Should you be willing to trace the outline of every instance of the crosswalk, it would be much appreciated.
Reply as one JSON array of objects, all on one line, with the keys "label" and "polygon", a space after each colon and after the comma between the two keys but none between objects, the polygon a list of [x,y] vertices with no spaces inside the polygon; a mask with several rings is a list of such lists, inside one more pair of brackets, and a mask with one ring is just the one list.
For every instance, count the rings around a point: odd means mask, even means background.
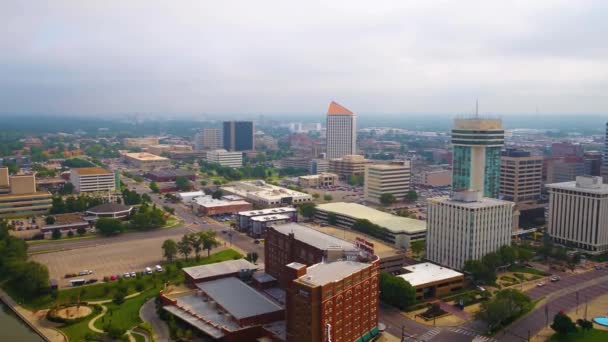
[{"label": "crosswalk", "polygon": [[495,342],[496,340],[490,337],[483,336],[473,331],[467,329],[452,327],[451,328],[447,328],[448,331],[459,334],[473,337],[472,341],[479,342]]},{"label": "crosswalk", "polygon": [[422,335],[416,338],[419,340],[428,341],[429,341],[433,338],[440,333],[441,333],[442,329],[437,327],[434,328],[428,331]]}]

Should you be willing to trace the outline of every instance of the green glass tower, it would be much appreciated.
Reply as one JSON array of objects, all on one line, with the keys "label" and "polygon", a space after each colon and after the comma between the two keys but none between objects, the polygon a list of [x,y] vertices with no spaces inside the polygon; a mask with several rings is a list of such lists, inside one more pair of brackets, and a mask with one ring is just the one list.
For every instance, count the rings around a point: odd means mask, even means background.
[{"label": "green glass tower", "polygon": [[501,150],[504,145],[504,130],[500,119],[494,119],[474,117],[475,118],[456,119],[452,134],[453,156],[453,172],[452,187],[453,191],[473,190],[482,192],[485,197],[498,198],[499,194],[501,157]]}]

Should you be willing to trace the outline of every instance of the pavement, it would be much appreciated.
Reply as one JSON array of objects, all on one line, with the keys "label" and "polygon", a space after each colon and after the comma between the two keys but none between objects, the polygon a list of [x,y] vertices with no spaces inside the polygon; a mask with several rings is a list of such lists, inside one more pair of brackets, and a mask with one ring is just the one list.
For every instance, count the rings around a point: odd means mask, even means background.
[{"label": "pavement", "polygon": [[153,330],[155,335],[153,340],[160,342],[165,342],[170,341],[170,333],[168,327],[166,323],[160,319],[156,313],[155,299],[153,298],[146,302],[141,308],[139,314],[142,321],[147,323],[151,326]]}]

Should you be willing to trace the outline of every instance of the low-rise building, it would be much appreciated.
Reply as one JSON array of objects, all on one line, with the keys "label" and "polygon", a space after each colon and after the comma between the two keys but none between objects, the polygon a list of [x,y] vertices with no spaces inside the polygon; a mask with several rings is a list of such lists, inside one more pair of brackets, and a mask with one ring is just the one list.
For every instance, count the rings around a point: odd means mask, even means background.
[{"label": "low-rise building", "polygon": [[51,208],[52,200],[52,195],[48,192],[39,192],[36,188],[36,180],[34,174],[20,175],[9,176],[8,168],[0,168],[0,198],[0,217],[5,217],[35,214],[44,214]]},{"label": "low-rise building", "polygon": [[171,182],[175,181],[179,177],[183,177],[189,180],[194,181],[196,180],[196,173],[190,171],[179,169],[161,169],[157,170],[153,170],[146,173],[145,177],[153,181],[160,182]]},{"label": "low-rise building", "polygon": [[177,195],[181,202],[187,204],[191,204],[194,199],[194,198],[203,196],[207,195],[202,191],[193,191],[191,192],[186,192],[178,193],[178,195]]},{"label": "low-rise building", "polygon": [[55,219],[53,224],[45,224],[41,227],[41,231],[44,233],[50,232],[56,229],[63,231],[75,231],[81,228],[86,229],[90,227],[90,222],[84,219],[81,213],[67,213],[63,214],[56,214],[51,216]]},{"label": "low-rise building", "polygon": [[242,163],[243,153],[238,151],[234,151],[230,152],[224,149],[219,149],[215,150],[209,151],[207,153],[206,161],[210,163],[216,163],[225,166],[234,168],[238,168],[242,167]]},{"label": "low-rise building", "polygon": [[94,221],[100,218],[114,218],[124,220],[128,219],[131,214],[133,207],[116,203],[105,203],[100,205],[93,207],[87,210],[85,219],[89,221]]},{"label": "low-rise building", "polygon": [[281,167],[284,168],[288,168],[299,169],[308,170],[309,168],[311,158],[301,157],[286,157],[281,160]]},{"label": "low-rise building", "polygon": [[347,179],[352,176],[363,176],[365,172],[365,165],[372,162],[365,159],[364,156],[358,155],[345,155],[344,157],[331,159],[329,161],[329,172],[333,173],[338,174],[341,179]]},{"label": "low-rise building", "polygon": [[242,200],[232,201],[225,200],[221,199],[215,199],[210,196],[202,196],[196,197],[192,200],[193,211],[199,215],[211,216],[214,215],[231,214],[252,209],[251,203]]},{"label": "low-rise building", "polygon": [[312,159],[310,163],[310,168],[309,170],[310,174],[316,174],[326,172],[329,170],[329,160],[325,159]]},{"label": "low-rise building", "polygon": [[147,152],[155,155],[160,155],[164,153],[177,152],[183,152],[192,151],[192,146],[188,145],[166,144],[154,144],[156,145],[151,145],[147,147]]},{"label": "low-rise building", "polygon": [[[245,211],[237,213],[236,218],[236,228],[240,231],[245,232],[252,236],[256,234],[254,227],[254,222],[273,221],[272,217],[277,217],[277,220],[283,220],[282,217],[286,216],[288,221],[297,222],[298,216],[297,209],[292,207],[282,207],[280,208],[273,208],[257,210]],[[267,217],[267,219],[254,221],[256,217]],[[258,230],[258,236],[264,233]],[[262,224],[256,224],[262,228]],[[268,226],[265,223],[264,226]]]},{"label": "low-rise building", "polygon": [[409,161],[401,161],[399,162],[393,162],[389,164],[369,164],[365,166],[364,195],[366,200],[375,203],[381,203],[381,197],[385,194],[392,194],[398,202],[405,199],[410,189],[411,170]]},{"label": "low-rise building", "polygon": [[464,284],[464,274],[432,263],[426,262],[404,267],[406,273],[399,276],[411,284],[416,290],[416,299],[421,300],[428,298],[434,298],[449,294],[451,292],[457,291],[463,288]]},{"label": "low-rise building", "polygon": [[140,138],[126,138],[124,139],[124,143],[127,148],[145,148],[152,145],[156,145],[159,144],[159,138],[157,137],[142,137]]},{"label": "low-rise building", "polygon": [[298,177],[299,185],[304,188],[317,187],[330,187],[336,185],[338,181],[338,175],[333,173],[318,173],[318,174],[303,176]]},{"label": "low-rise building", "polygon": [[225,186],[221,188],[225,193],[239,196],[263,208],[287,206],[288,205],[296,205],[304,203],[312,202],[312,196],[308,194],[269,184],[261,180],[255,180],[251,181],[244,181],[236,182],[230,186]]},{"label": "low-rise building", "polygon": [[193,286],[201,282],[219,279],[229,277],[237,277],[245,271],[252,272],[259,268],[255,265],[244,259],[237,259],[235,260],[230,260],[211,264],[188,267],[182,269],[185,275],[186,283]]},{"label": "low-rise building", "polygon": [[336,217],[336,225],[341,227],[350,228],[359,220],[366,220],[384,229],[381,235],[375,237],[392,245],[398,248],[408,249],[412,241],[423,240],[426,238],[426,223],[420,220],[402,217],[383,212],[369,207],[354,203],[337,202],[333,203],[320,204],[316,207],[315,216],[315,220],[328,223],[328,216],[331,212]]},{"label": "low-rise building", "polygon": [[193,151],[170,151],[169,154],[169,158],[175,160],[197,159],[206,159],[206,157],[207,151],[202,151],[197,150]]},{"label": "low-rise building", "polygon": [[137,153],[125,153],[124,156],[125,162],[134,168],[144,170],[150,170],[166,168],[171,168],[171,161],[167,158],[143,152],[139,152]]},{"label": "low-rise building", "polygon": [[452,174],[451,170],[435,170],[433,171],[427,171],[423,173],[423,184],[427,186],[434,187],[439,187],[450,186],[452,182]]},{"label": "low-rise building", "polygon": [[88,167],[86,168],[72,168],[70,171],[70,181],[74,186],[75,192],[112,192],[116,190],[116,178],[113,172],[100,167]]}]

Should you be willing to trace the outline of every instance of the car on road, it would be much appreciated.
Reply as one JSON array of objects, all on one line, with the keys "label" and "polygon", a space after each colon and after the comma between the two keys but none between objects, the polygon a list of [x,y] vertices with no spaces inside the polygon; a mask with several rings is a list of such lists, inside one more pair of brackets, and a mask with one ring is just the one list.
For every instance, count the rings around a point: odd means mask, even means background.
[{"label": "car on road", "polygon": [[84,270],[82,271],[81,271],[77,274],[80,276],[93,274],[93,271],[89,270]]},{"label": "car on road", "polygon": [[537,287],[541,287],[545,286],[545,283],[544,282],[540,282],[536,284]]},{"label": "car on road", "polygon": [[153,273],[151,268],[150,267],[146,267],[145,270],[145,274],[148,274],[149,275]]},{"label": "car on road", "polygon": [[158,265],[156,265],[155,268],[156,272],[163,272],[163,270],[162,266]]},{"label": "car on road", "polygon": [[135,277],[137,276],[136,272],[130,272],[130,276],[134,278]]},{"label": "car on road", "polygon": [[551,282],[555,282],[560,281],[561,278],[558,276],[552,276],[550,279]]},{"label": "car on road", "polygon": [[84,283],[88,284],[92,284],[97,282],[99,280],[95,278],[91,278],[93,279],[89,279]]}]

